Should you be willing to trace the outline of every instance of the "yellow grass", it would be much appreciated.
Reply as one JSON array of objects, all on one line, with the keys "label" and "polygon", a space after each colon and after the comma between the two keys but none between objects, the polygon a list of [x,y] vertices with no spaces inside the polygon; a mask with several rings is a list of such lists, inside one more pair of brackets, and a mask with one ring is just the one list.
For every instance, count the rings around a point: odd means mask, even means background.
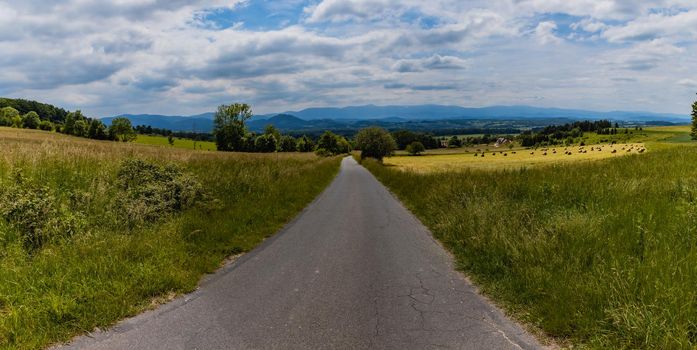
[{"label": "yellow grass", "polygon": [[[583,147],[576,146],[572,147],[552,147],[547,149],[529,150],[501,150],[490,152],[485,152],[483,158],[481,153],[471,153],[448,154],[417,156],[398,156],[386,158],[383,162],[389,166],[394,166],[404,170],[424,172],[456,170],[466,168],[490,170],[505,169],[516,169],[533,166],[550,165],[564,163],[593,161],[623,156],[640,154],[639,150],[645,149],[644,143],[629,143],[631,144],[601,145],[591,145]],[[565,154],[566,150],[572,153],[569,155]]]}]

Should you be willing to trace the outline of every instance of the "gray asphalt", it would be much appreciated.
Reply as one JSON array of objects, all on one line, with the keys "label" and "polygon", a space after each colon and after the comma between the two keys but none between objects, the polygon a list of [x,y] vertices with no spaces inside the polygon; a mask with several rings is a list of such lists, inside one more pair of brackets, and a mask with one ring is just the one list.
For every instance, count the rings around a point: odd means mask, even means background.
[{"label": "gray asphalt", "polygon": [[459,272],[454,271],[452,259],[432,237],[429,231],[412,215],[366,170],[350,158],[346,158],[336,179],[314,202],[280,232],[253,251],[206,279],[198,290],[142,315],[123,321],[110,330],[81,337],[61,348],[84,349],[427,349],[435,348],[472,349],[535,349],[541,347],[537,341],[483,299]]}]

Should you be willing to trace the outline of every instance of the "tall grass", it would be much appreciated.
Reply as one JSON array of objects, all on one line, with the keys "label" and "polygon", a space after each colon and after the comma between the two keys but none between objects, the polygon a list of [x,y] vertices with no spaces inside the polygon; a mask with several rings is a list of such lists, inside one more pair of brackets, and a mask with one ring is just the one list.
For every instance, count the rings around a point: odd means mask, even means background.
[{"label": "tall grass", "polygon": [[[82,230],[70,236],[49,242],[35,252],[28,251],[12,226],[0,219],[0,348],[38,349],[58,341],[64,341],[78,333],[109,325],[121,318],[138,313],[152,305],[153,301],[194,289],[202,274],[214,271],[226,257],[250,250],[276,231],[311,201],[330,181],[338,170],[339,158],[320,158],[307,154],[256,155],[190,151],[167,148],[93,141],[53,134],[0,128],[0,189],[12,183],[14,175],[19,168],[26,180],[43,186],[65,207],[77,199],[86,221]],[[193,208],[138,225],[124,225],[119,213],[114,211],[113,201],[118,195],[117,174],[124,160],[134,158],[161,165],[173,163],[199,181],[205,192],[205,199]]]},{"label": "tall grass", "polygon": [[560,340],[588,348],[649,349],[688,349],[697,347],[697,148],[679,147],[650,153],[591,163],[512,171],[466,171],[423,174],[401,171],[369,161],[363,163],[410,208],[454,254],[461,269],[467,272],[482,289],[518,317]]}]

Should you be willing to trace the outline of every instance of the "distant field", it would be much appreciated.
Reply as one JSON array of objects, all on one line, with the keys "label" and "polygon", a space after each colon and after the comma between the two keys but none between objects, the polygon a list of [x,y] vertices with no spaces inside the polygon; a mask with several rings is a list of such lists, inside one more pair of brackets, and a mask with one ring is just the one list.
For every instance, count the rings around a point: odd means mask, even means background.
[{"label": "distant field", "polygon": [[[194,141],[189,139],[185,139],[177,138],[174,139],[174,144],[170,145],[167,137],[161,136],[138,135],[135,142],[141,144],[163,146],[194,150]],[[195,143],[197,151],[198,150],[214,151],[217,149],[215,142],[205,141],[196,141]]]},{"label": "distant field", "polygon": [[455,170],[465,168],[485,169],[489,170],[498,169],[516,169],[534,166],[576,162],[590,161],[635,154],[646,153],[644,144],[635,143],[633,144],[622,144],[598,146],[576,147],[557,147],[548,149],[528,150],[523,149],[480,152],[418,156],[398,156],[386,158],[383,163],[388,166],[393,166],[405,170],[421,172]]},{"label": "distant field", "polygon": [[218,152],[199,152],[176,148],[83,139],[50,132],[0,128],[0,296],[0,349],[40,349],[78,334],[105,327],[124,317],[137,314],[181,293],[193,290],[203,274],[216,270],[227,257],[248,251],[275,232],[309,203],[331,180],[338,170],[340,158],[320,158],[312,154],[237,154]]},{"label": "distant field", "polygon": [[[527,167],[585,162],[636,154],[642,149],[646,150],[642,154],[656,150],[674,147],[683,144],[690,144],[690,126],[669,126],[667,127],[649,127],[642,130],[627,129],[627,134],[622,128],[617,135],[600,135],[593,133],[586,133],[577,143],[583,142],[586,146],[553,147],[533,149],[527,149],[517,146],[510,148],[506,146],[497,148],[492,145],[481,145],[464,148],[445,148],[426,151],[422,156],[407,156],[405,151],[397,152],[396,156],[385,158],[385,165],[392,166],[401,170],[409,170],[419,172],[442,171],[465,169],[483,169],[488,170],[509,169],[518,169]],[[572,155],[564,154],[568,150]],[[615,146],[610,144],[616,142]]]}]

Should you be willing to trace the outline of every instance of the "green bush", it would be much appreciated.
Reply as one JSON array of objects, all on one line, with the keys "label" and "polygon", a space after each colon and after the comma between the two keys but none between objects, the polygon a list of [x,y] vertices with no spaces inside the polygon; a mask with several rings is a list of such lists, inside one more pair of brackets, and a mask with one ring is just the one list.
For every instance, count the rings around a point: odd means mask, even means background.
[{"label": "green bush", "polygon": [[4,188],[0,194],[0,217],[11,227],[18,231],[24,247],[31,252],[38,250],[46,243],[52,240],[69,237],[84,227],[85,223],[84,216],[73,208],[63,205],[56,194],[47,187],[38,185],[25,181],[21,172],[15,172],[13,184]]},{"label": "green bush", "polygon": [[162,166],[136,159],[131,159],[123,162],[117,176],[117,185],[119,192],[116,202],[125,217],[121,218],[131,225],[135,225],[158,219],[167,214],[192,207],[203,195],[203,189],[200,183],[190,174],[183,171],[180,167],[173,165]]}]

